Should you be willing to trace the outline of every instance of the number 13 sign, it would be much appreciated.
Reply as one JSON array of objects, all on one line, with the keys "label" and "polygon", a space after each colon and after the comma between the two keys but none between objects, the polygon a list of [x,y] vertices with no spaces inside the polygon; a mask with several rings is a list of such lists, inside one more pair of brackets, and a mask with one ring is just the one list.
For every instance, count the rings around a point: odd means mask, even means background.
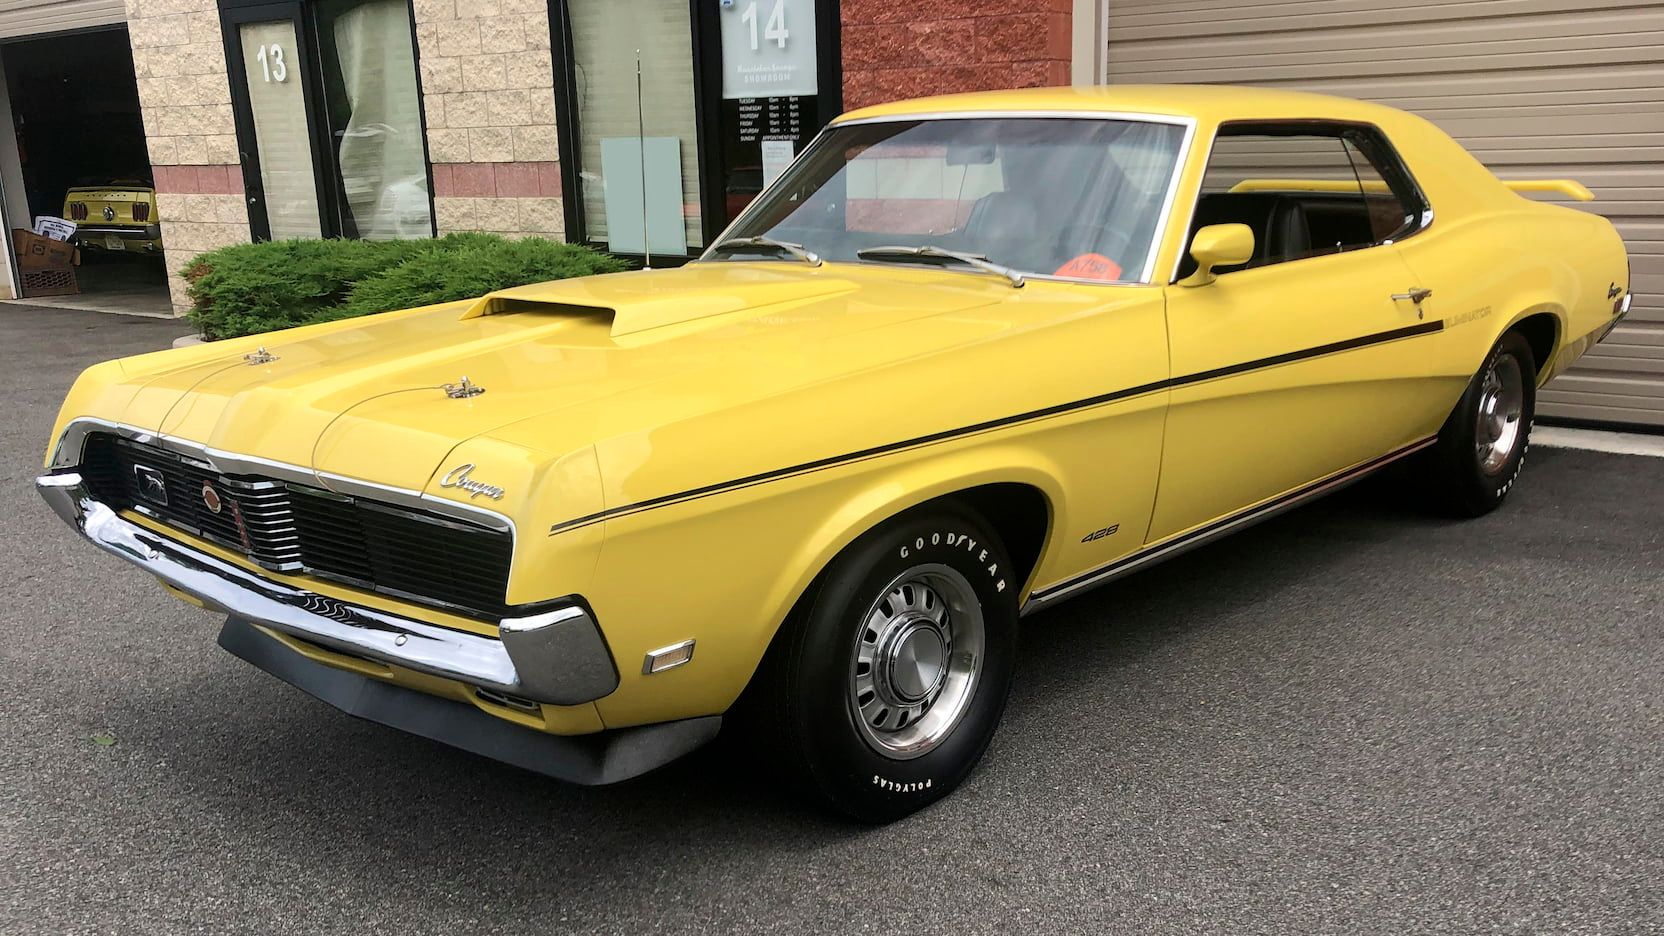
[{"label": "number 13 sign", "polygon": [[818,93],[814,0],[735,0],[722,6],[723,97],[727,99],[811,95]]}]

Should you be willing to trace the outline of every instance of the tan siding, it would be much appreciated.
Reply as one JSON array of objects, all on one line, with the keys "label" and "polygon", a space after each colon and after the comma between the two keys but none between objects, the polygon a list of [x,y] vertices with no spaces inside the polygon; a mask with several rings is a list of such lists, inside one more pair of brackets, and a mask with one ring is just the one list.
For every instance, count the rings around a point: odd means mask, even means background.
[{"label": "tan siding", "polygon": [[1109,0],[1108,73],[1112,82],[1233,83],[1295,88],[1380,101],[1408,109],[1436,121],[1503,178],[1573,177],[1589,185],[1598,200],[1585,207],[1613,219],[1631,254],[1635,305],[1629,320],[1541,395],[1544,415],[1664,425],[1664,15],[1661,0],[1283,0],[1279,2],[1229,2],[1225,0]]},{"label": "tan siding", "polygon": [[115,24],[125,22],[125,8],[123,0],[0,0],[0,38],[11,38],[72,29]]}]

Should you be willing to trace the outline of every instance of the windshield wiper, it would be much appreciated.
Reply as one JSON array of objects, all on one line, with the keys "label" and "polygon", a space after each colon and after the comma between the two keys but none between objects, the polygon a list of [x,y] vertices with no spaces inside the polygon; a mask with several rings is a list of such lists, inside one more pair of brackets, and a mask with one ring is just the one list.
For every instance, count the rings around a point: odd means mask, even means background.
[{"label": "windshield wiper", "polygon": [[1023,274],[1011,268],[989,261],[981,255],[951,250],[931,245],[915,246],[879,246],[857,250],[857,256],[863,259],[881,260],[918,257],[954,260],[982,271],[1005,277],[1014,288],[1022,287],[1025,281]]},{"label": "windshield wiper", "polygon": [[741,248],[763,248],[786,254],[814,266],[819,266],[822,262],[821,258],[813,252],[808,250],[801,244],[776,240],[765,236],[757,236],[733,238],[719,242],[716,246],[716,250],[731,250]]}]

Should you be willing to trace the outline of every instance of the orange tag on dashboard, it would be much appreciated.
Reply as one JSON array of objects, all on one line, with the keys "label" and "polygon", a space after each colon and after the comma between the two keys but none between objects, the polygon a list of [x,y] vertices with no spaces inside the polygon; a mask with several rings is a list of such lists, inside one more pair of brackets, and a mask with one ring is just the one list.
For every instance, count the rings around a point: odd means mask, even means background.
[{"label": "orange tag on dashboard", "polygon": [[1085,279],[1102,280],[1119,280],[1123,269],[1116,262],[1100,254],[1094,253],[1085,253],[1074,257],[1056,270],[1054,275]]}]

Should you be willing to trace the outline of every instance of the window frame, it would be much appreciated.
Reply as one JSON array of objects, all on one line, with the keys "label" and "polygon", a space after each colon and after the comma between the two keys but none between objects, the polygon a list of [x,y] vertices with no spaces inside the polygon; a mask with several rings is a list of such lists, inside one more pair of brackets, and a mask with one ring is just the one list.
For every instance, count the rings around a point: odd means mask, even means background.
[{"label": "window frame", "polygon": [[[1168,285],[1176,284],[1188,253],[1190,232],[1200,203],[1203,185],[1220,137],[1258,135],[1331,137],[1344,144],[1351,138],[1359,152],[1373,164],[1379,158],[1386,164],[1374,167],[1406,209],[1406,222],[1385,237],[1378,238],[1368,245],[1341,252],[1351,254],[1398,243],[1430,228],[1434,221],[1434,210],[1425,193],[1385,132],[1372,122],[1319,118],[1242,118],[1219,122],[1214,129],[1196,181]],[[1326,253],[1276,262],[1265,266],[1279,266],[1323,259],[1341,254]],[[1370,149],[1353,139],[1353,135],[1368,142]],[[1262,128],[1270,128],[1270,132],[1255,132]]]},{"label": "window frame", "polygon": [[[324,74],[316,43],[317,20],[312,0],[217,0],[237,145],[244,186],[243,196],[252,240],[258,243],[271,240],[250,96],[240,28],[244,24],[290,19],[295,26],[298,79],[302,84],[320,218],[319,227],[322,239],[344,238],[341,172],[327,116],[323,111]],[[423,84],[420,77],[421,51],[417,38],[413,0],[404,0],[411,22],[410,40],[416,77],[417,109],[426,177],[430,238],[437,236],[437,219]]]}]

